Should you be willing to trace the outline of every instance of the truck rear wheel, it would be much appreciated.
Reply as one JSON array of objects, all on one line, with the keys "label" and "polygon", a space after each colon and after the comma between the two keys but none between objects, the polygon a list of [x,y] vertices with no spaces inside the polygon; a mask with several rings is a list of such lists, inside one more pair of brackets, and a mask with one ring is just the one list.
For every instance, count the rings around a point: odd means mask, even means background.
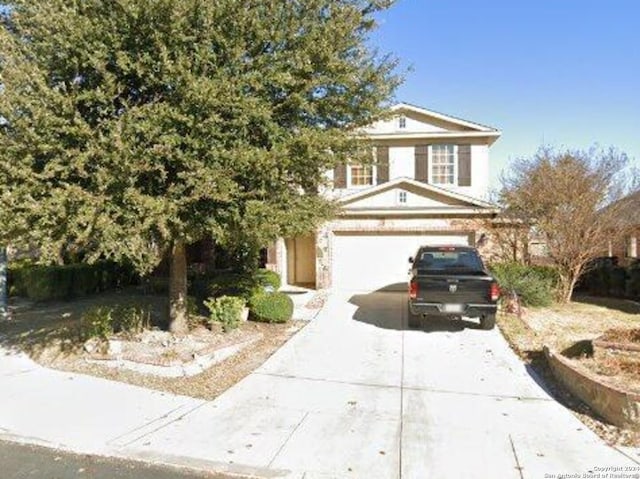
[{"label": "truck rear wheel", "polygon": [[480,317],[480,325],[483,330],[490,330],[494,328],[495,326],[496,319],[496,315],[494,314],[487,314]]},{"label": "truck rear wheel", "polygon": [[420,328],[421,326],[421,315],[417,315],[412,313],[410,308],[407,304],[406,312],[407,311],[408,324],[409,328],[414,329]]}]

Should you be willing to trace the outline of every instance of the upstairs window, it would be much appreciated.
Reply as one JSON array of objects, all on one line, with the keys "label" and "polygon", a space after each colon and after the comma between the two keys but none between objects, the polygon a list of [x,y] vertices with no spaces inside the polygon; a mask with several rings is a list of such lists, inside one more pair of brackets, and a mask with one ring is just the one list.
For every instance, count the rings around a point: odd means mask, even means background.
[{"label": "upstairs window", "polygon": [[435,185],[455,185],[457,176],[457,149],[456,145],[432,145],[431,150],[430,161],[429,182]]},{"label": "upstairs window", "polygon": [[405,129],[406,127],[406,117],[404,116],[400,116],[398,120],[398,128],[401,129]]},{"label": "upstairs window", "polygon": [[405,191],[399,191],[398,194],[398,203],[401,204],[406,204],[407,202],[407,192]]},{"label": "upstairs window", "polygon": [[372,186],[374,183],[374,169],[372,165],[352,165],[349,169],[349,179],[348,184],[352,187],[359,187]]}]

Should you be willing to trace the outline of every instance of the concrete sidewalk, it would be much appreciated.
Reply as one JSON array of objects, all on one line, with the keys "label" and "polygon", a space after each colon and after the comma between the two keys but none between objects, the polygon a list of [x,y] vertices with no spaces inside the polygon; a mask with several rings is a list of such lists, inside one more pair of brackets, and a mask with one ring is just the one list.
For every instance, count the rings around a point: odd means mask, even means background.
[{"label": "concrete sidewalk", "polygon": [[542,478],[562,474],[581,474],[607,467],[629,467],[632,473],[640,472],[635,449],[623,452],[609,447],[565,409],[547,395],[512,352],[498,332],[473,329],[421,331],[403,330],[404,296],[380,293],[363,295],[333,295],[319,316],[252,374],[212,402],[151,391],[129,385],[41,368],[23,355],[4,352],[0,358],[0,436],[81,452],[141,459],[263,478]]}]

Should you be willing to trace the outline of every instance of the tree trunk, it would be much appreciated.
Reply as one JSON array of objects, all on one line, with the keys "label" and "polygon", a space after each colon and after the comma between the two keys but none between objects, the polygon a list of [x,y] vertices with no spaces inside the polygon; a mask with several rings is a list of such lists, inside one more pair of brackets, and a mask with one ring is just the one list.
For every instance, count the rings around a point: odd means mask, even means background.
[{"label": "tree trunk", "polygon": [[175,334],[185,334],[188,332],[187,309],[187,270],[185,244],[181,241],[177,241],[173,243],[170,252],[170,274],[169,297],[169,330]]},{"label": "tree trunk", "polygon": [[8,266],[7,251],[4,246],[0,246],[0,321],[4,320],[9,318],[8,301],[8,295],[7,276]]},{"label": "tree trunk", "polygon": [[560,299],[563,304],[570,303],[572,298],[574,288],[578,278],[578,276],[574,274],[568,274],[567,276],[561,275],[560,280]]}]

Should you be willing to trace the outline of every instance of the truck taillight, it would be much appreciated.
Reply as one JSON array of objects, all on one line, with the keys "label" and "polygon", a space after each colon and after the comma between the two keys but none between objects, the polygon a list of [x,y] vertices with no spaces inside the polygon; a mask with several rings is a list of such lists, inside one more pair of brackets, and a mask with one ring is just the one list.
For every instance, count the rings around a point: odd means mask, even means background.
[{"label": "truck taillight", "polygon": [[500,295],[500,289],[498,284],[494,282],[495,283],[491,283],[490,290],[490,300],[494,302],[498,300]]},{"label": "truck taillight", "polygon": [[418,288],[418,283],[412,280],[409,284],[409,295],[410,299],[415,299],[417,298]]}]

